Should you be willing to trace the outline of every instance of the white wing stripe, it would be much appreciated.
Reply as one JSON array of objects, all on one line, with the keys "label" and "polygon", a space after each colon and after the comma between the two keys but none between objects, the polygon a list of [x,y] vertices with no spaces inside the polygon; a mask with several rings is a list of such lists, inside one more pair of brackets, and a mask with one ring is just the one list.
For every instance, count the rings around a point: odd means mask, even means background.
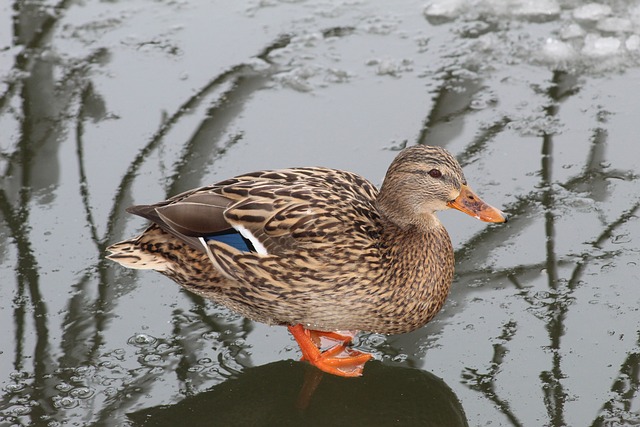
[{"label": "white wing stripe", "polygon": [[267,255],[267,250],[259,240],[247,229],[241,225],[233,225],[234,229],[236,229],[242,236],[250,241],[259,255]]}]

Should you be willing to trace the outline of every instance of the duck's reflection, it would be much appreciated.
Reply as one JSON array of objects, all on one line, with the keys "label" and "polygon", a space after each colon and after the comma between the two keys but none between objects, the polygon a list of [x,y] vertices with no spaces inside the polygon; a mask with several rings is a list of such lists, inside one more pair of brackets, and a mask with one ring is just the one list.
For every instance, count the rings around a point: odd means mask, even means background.
[{"label": "duck's reflection", "polygon": [[225,426],[343,426],[444,426],[451,427],[468,425],[462,406],[454,393],[443,381],[432,374],[421,370],[399,367],[390,367],[374,361],[367,364],[364,375],[359,378],[342,378],[323,373],[315,368],[304,363],[289,361],[282,361],[247,369],[238,377],[217,385],[208,391],[186,399],[176,404],[156,407],[129,414],[131,420],[135,426],[168,426],[187,425],[191,427],[216,425]]}]

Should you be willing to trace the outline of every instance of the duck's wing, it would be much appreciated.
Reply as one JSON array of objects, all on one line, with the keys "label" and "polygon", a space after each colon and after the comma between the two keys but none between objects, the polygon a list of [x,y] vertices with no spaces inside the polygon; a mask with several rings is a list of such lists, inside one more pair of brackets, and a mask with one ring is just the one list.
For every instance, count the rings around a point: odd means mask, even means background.
[{"label": "duck's wing", "polygon": [[374,206],[377,189],[365,179],[349,172],[323,168],[297,168],[275,171],[262,171],[239,176],[213,185],[185,192],[159,204],[135,206],[127,211],[149,219],[173,235],[196,249],[207,251],[204,241],[219,233],[237,232],[250,241],[260,255],[271,254],[281,255],[332,243],[337,239],[364,239],[371,238],[373,219],[376,215]]},{"label": "duck's wing", "polygon": [[224,219],[224,211],[233,201],[217,194],[205,187],[180,194],[172,198],[154,205],[139,205],[128,208],[127,212],[141,216],[153,222],[172,235],[185,243],[198,250],[204,250],[201,240],[203,236],[213,235],[231,229],[231,225]]}]

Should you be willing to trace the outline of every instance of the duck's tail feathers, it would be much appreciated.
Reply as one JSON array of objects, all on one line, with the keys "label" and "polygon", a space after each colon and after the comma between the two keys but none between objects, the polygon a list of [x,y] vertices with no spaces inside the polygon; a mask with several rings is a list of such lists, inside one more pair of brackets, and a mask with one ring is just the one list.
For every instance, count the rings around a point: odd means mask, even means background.
[{"label": "duck's tail feathers", "polygon": [[105,257],[116,262],[127,268],[138,269],[149,269],[159,271],[165,271],[168,267],[166,258],[159,254],[147,252],[140,249],[138,239],[133,239],[115,243],[106,249],[112,253]]}]

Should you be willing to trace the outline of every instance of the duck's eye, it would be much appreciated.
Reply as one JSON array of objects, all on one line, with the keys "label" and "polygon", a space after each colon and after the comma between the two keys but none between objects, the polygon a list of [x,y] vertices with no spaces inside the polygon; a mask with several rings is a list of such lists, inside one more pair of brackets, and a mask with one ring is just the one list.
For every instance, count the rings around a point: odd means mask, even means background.
[{"label": "duck's eye", "polygon": [[435,178],[439,178],[442,177],[442,173],[440,170],[433,168],[435,169],[431,169],[428,173],[431,177]]}]

